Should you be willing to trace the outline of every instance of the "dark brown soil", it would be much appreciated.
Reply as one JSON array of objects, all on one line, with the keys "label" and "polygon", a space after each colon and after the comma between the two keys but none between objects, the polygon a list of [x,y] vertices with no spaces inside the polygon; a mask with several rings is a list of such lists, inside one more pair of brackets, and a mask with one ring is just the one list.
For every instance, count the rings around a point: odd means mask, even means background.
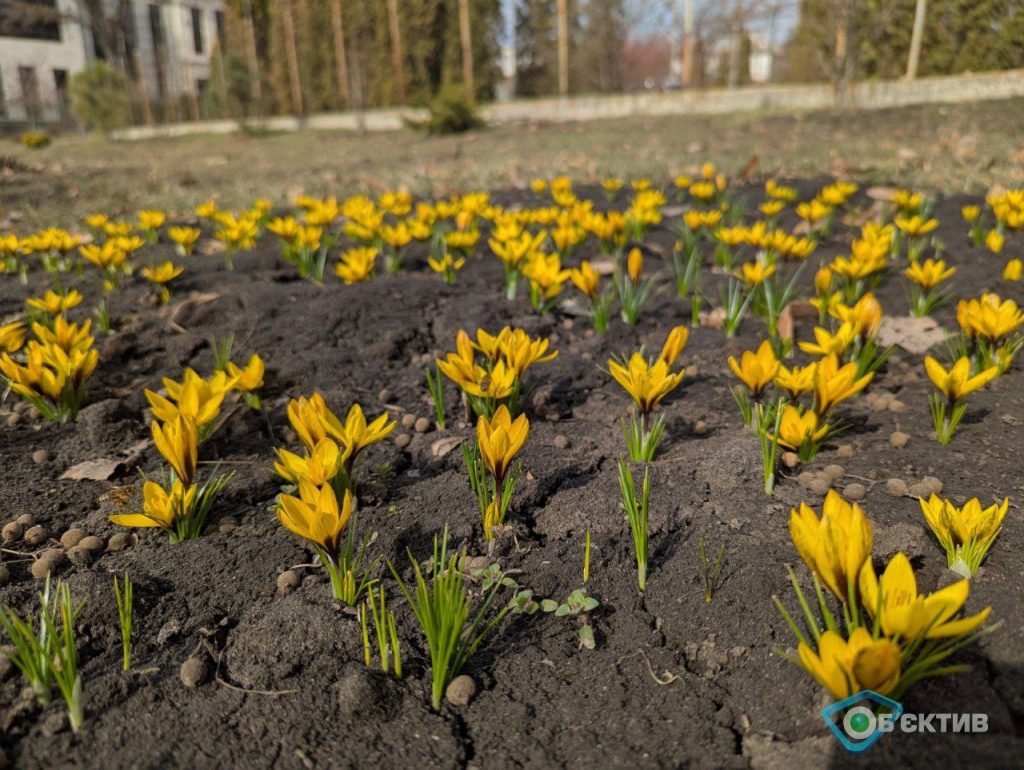
[{"label": "dark brown soil", "polygon": [[[1004,626],[958,658],[970,672],[918,685],[904,700],[908,712],[987,712],[987,735],[888,735],[862,759],[846,754],[827,732],[818,713],[826,701],[819,687],[771,650],[794,642],[770,600],[777,593],[793,607],[784,565],[799,562],[786,529],[790,506],[819,499],[787,477],[769,499],[763,494],[757,442],[744,430],[728,390],[727,355],[756,345],[764,327],[749,319],[733,341],[712,328],[693,329],[683,360],[697,371],[664,405],[669,434],[653,467],[650,573],[646,595],[637,593],[630,535],[619,507],[615,463],[624,450],[620,426],[628,400],[603,369],[610,354],[660,346],[669,327],[688,320],[689,308],[665,286],[634,329],[614,321],[606,337],[589,335],[586,319],[532,315],[526,301],[504,302],[499,265],[490,256],[471,261],[452,288],[416,263],[405,274],[347,288],[331,276],[322,287],[298,279],[269,237],[225,271],[218,256],[195,256],[176,285],[170,311],[154,307],[138,284],[118,292],[112,308],[116,333],[101,340],[101,360],[77,425],[55,426],[27,420],[0,428],[3,522],[28,512],[56,538],[74,524],[106,539],[117,531],[101,498],[114,484],[139,484],[131,469],[113,482],[59,481],[66,467],[125,449],[147,436],[143,390],[189,366],[210,372],[209,336],[235,332],[240,356],[256,351],[267,361],[266,416],[241,410],[203,451],[238,472],[216,511],[238,523],[176,546],[159,532],[141,532],[137,545],[61,571],[76,596],[87,600],[78,631],[86,704],[86,727],[77,737],[67,727],[61,702],[39,709],[12,672],[0,680],[0,745],[13,765],[26,768],[625,767],[1018,766],[1024,751],[1024,611],[1020,608],[1024,528],[1015,505],[982,572],[973,579],[969,610],[991,605]],[[590,529],[594,550],[588,591],[602,602],[592,617],[597,649],[578,650],[572,618],[510,616],[467,667],[480,691],[469,707],[431,712],[425,646],[408,608],[390,591],[398,612],[407,673],[400,681],[363,668],[359,623],[332,603],[325,574],[307,569],[297,591],[276,595],[277,574],[312,560],[308,549],[279,525],[271,506],[280,485],[273,472],[273,447],[284,445],[286,399],[319,390],[338,413],[357,400],[370,413],[432,415],[424,383],[424,356],[451,349],[458,328],[497,330],[508,323],[551,338],[559,358],[531,371],[531,434],[522,455],[528,475],[515,495],[510,519],[515,532],[496,546],[501,565],[540,596],[562,599],[582,584],[583,534]],[[876,413],[862,397],[847,407],[850,428],[811,468],[837,463],[869,489],[863,504],[875,526],[876,559],[905,550],[928,591],[950,579],[942,552],[926,530],[916,499],[886,494],[885,480],[938,477],[947,497],[1021,500],[1020,450],[1024,443],[1023,375],[1018,367],[972,399],[969,418],[948,448],[932,439],[921,358],[897,351],[871,390],[894,394],[905,408]],[[483,554],[478,515],[458,450],[435,460],[429,446],[443,435],[468,435],[453,387],[447,384],[448,432],[411,433],[405,450],[388,439],[365,457],[361,524],[379,532],[375,553],[406,568],[405,548],[425,560],[433,536],[448,524],[455,544]],[[1000,258],[969,246],[959,215],[960,198],[939,203],[940,235],[959,271],[952,283],[961,298],[992,289],[1021,301],[1021,289],[998,281],[1006,256],[1021,256],[1024,238],[1011,236]],[[135,671],[123,675],[111,575],[128,572],[136,584]],[[0,601],[26,611],[39,587],[25,558],[4,552],[12,581],[0,589]],[[700,539],[727,552],[723,583],[706,605],[698,557]],[[878,294],[887,313],[905,315],[904,281],[893,269]],[[208,659],[211,675],[195,690],[183,686],[178,667],[196,652]],[[0,282],[0,316],[21,309],[27,290],[11,278]],[[811,258],[814,264],[844,250],[852,229],[842,226]],[[888,443],[896,428],[911,435],[904,449]],[[156,471],[159,457],[149,448],[141,468]],[[673,237],[662,228],[650,240],[664,249]],[[216,301],[189,300],[190,293],[217,292]],[[37,465],[31,455],[42,447],[50,457]],[[853,447],[853,457],[838,457],[839,443]],[[951,306],[937,316],[952,328]],[[507,204],[523,193],[497,194]]]}]

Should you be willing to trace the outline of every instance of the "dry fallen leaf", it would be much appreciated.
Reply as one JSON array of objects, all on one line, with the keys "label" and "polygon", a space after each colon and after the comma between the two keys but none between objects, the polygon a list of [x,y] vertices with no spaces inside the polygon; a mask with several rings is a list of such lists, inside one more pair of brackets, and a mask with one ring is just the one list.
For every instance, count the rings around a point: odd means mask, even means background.
[{"label": "dry fallen leaf", "polygon": [[122,472],[125,464],[123,460],[100,458],[82,462],[70,467],[59,477],[60,479],[106,481]]},{"label": "dry fallen leaf", "polygon": [[434,457],[439,458],[443,457],[455,449],[464,441],[464,437],[458,436],[450,436],[435,440],[431,445],[431,452]]}]

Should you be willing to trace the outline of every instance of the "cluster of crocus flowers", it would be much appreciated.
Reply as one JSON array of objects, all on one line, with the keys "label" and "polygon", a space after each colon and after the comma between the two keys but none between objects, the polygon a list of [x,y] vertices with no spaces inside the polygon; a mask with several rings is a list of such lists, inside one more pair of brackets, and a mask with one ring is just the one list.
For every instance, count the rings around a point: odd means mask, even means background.
[{"label": "cluster of crocus flowers", "polygon": [[557,355],[557,351],[549,350],[550,344],[546,338],[533,338],[520,328],[504,327],[498,334],[492,335],[482,329],[477,329],[475,342],[463,329],[456,336],[456,350],[437,360],[438,369],[457,385],[466,398],[466,402],[477,415],[492,416],[500,405],[506,406],[512,414],[517,414],[525,373],[533,365],[552,361]]},{"label": "cluster of crocus flowers", "polygon": [[844,297],[847,302],[852,302],[878,281],[881,274],[888,266],[889,255],[895,241],[893,227],[889,225],[879,225],[875,223],[868,223],[863,226],[859,237],[851,243],[850,254],[837,256],[829,265],[830,270],[844,282]]},{"label": "cluster of crocus flowers", "polygon": [[90,334],[90,320],[79,324],[66,321],[63,315],[57,315],[46,324],[39,321],[31,322],[31,330],[34,338],[25,343],[25,326],[17,322],[0,327],[0,360],[0,377],[10,389],[35,407],[46,420],[63,422],[75,418],[84,401],[86,386],[98,363],[98,352],[94,346],[94,339]]},{"label": "cluster of crocus flowers", "polygon": [[931,395],[930,405],[936,437],[940,444],[945,445],[950,442],[966,411],[967,404],[966,397],[985,386],[999,375],[998,367],[992,366],[977,373],[972,376],[970,360],[966,356],[958,359],[948,371],[935,357],[925,356],[925,370],[938,392]]},{"label": "cluster of crocus flowers", "polygon": [[[278,515],[283,526],[312,545],[329,576],[335,598],[353,607],[369,584],[361,561],[366,542],[359,544],[351,520],[356,505],[355,460],[365,449],[383,440],[395,429],[396,423],[385,412],[368,423],[360,404],[352,404],[343,423],[329,408],[320,392],[290,401],[287,411],[290,424],[304,447],[302,455],[280,448],[275,470],[288,485],[278,499]],[[347,528],[350,535],[343,540],[342,535]]]},{"label": "cluster of crocus flowers", "polygon": [[168,532],[172,543],[199,537],[204,530],[209,513],[216,499],[235,473],[219,475],[214,471],[205,483],[199,484],[197,478],[198,453],[200,438],[195,416],[185,413],[178,413],[168,421],[154,420],[152,427],[152,437],[155,447],[170,467],[162,482],[146,479],[143,485],[143,502],[141,511],[111,515],[111,523],[132,528],[160,528]]},{"label": "cluster of crocus flowers", "polygon": [[547,236],[546,230],[533,235],[522,227],[521,223],[513,219],[505,221],[499,220],[496,224],[488,243],[493,254],[501,261],[505,276],[505,296],[510,301],[516,298],[519,280],[524,266],[529,263],[536,254],[540,253]]},{"label": "cluster of crocus flowers", "polygon": [[480,414],[477,421],[476,443],[463,449],[472,488],[477,497],[484,536],[488,540],[494,537],[494,528],[503,524],[511,501],[511,497],[521,473],[521,465],[513,465],[513,461],[527,440],[530,426],[526,415],[521,414],[513,420],[508,409],[501,404],[491,418]]},{"label": "cluster of crocus flowers", "polygon": [[[907,557],[898,551],[879,577],[872,562],[872,526],[861,508],[830,490],[819,514],[804,503],[790,512],[790,532],[794,546],[812,574],[817,602],[808,602],[792,570],[789,578],[798,598],[806,633],[775,596],[773,600],[798,641],[797,656],[788,656],[839,701],[865,688],[897,699],[919,679],[952,672],[943,661],[984,632],[982,625],[991,613],[989,607],[967,617],[960,615],[969,596],[970,583],[964,579],[930,594],[919,593],[917,579]],[[822,588],[832,595],[840,608],[837,619]]]},{"label": "cluster of crocus flowers", "polygon": [[673,367],[686,344],[689,333],[685,326],[677,326],[669,334],[660,354],[650,361],[643,350],[634,352],[627,361],[621,362],[611,358],[608,362],[609,372],[632,399],[635,408],[624,422],[623,427],[630,459],[636,462],[651,462],[664,435],[664,414],[652,420],[652,413],[661,400],[680,385],[685,375],[685,370],[673,372]]},{"label": "cluster of crocus flowers", "polygon": [[1002,502],[983,507],[978,498],[972,498],[959,508],[951,501],[932,494],[928,500],[919,499],[924,518],[945,552],[950,569],[968,579],[978,570],[999,534],[1009,506],[1009,500],[1005,497]]},{"label": "cluster of crocus flowers", "polygon": [[214,233],[214,238],[224,246],[224,261],[227,269],[233,270],[233,256],[237,253],[254,248],[260,232],[263,213],[257,209],[244,212],[238,216],[228,212],[212,211],[211,218],[219,224]]},{"label": "cluster of crocus flowers", "polygon": [[570,279],[570,271],[563,268],[561,257],[557,252],[548,254],[539,251],[532,254],[522,270],[522,274],[529,282],[531,305],[536,311],[543,315],[550,311],[558,303],[565,284]]},{"label": "cluster of crocus flowers", "polygon": [[349,249],[343,253],[335,266],[335,274],[347,285],[368,281],[372,279],[378,253],[378,249],[374,247],[364,246]]},{"label": "cluster of crocus flowers", "polygon": [[981,370],[996,366],[1001,374],[1008,368],[1024,343],[1024,336],[1018,332],[1024,321],[1024,313],[1014,300],[1001,298],[993,293],[984,293],[978,298],[959,301],[957,309],[957,319],[961,329],[964,343],[961,352],[971,357],[974,369]]}]

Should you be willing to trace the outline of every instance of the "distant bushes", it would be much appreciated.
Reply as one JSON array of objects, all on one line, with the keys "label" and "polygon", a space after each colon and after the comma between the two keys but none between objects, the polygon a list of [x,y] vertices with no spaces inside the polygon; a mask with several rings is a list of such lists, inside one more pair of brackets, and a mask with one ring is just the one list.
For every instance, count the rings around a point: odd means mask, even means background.
[{"label": "distant bushes", "polygon": [[128,85],[124,75],[103,62],[95,62],[81,72],[76,74],[70,79],[69,86],[72,113],[85,129],[107,133],[128,124],[130,112],[130,105]]},{"label": "distant bushes", "polygon": [[22,145],[29,149],[40,149],[45,147],[51,143],[51,137],[46,132],[40,131],[26,131],[19,135],[19,140]]},{"label": "distant bushes", "polygon": [[485,122],[480,114],[474,101],[467,97],[462,86],[445,86],[427,105],[429,115],[426,120],[411,122],[413,126],[425,130],[431,134],[450,134],[461,133],[485,126]]}]

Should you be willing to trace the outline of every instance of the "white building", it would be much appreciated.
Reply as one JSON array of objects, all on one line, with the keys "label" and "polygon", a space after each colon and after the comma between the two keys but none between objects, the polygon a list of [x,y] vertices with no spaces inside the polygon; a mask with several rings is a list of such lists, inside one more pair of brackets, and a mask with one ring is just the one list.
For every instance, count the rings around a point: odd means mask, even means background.
[{"label": "white building", "polygon": [[[57,122],[67,119],[67,85],[69,78],[103,55],[95,45],[89,22],[77,0],[19,0],[16,13],[32,18],[13,18],[0,12],[0,122]],[[170,104],[191,101],[194,106],[210,79],[210,55],[224,37],[224,0],[132,0],[132,37],[137,45],[137,56],[131,55],[130,68],[141,71],[147,99],[156,104]]]},{"label": "white building", "polygon": [[200,95],[210,78],[210,56],[218,42],[224,38],[224,0],[165,0],[161,2],[147,2],[136,0],[133,5],[135,27],[139,49],[141,68],[149,99],[160,102],[191,94]]},{"label": "white building", "polygon": [[32,18],[12,18],[6,15],[0,17],[0,121],[33,122],[57,122],[67,117],[67,84],[70,76],[84,68],[88,60],[82,25],[76,20],[77,10],[75,0],[38,1],[33,4]]}]

